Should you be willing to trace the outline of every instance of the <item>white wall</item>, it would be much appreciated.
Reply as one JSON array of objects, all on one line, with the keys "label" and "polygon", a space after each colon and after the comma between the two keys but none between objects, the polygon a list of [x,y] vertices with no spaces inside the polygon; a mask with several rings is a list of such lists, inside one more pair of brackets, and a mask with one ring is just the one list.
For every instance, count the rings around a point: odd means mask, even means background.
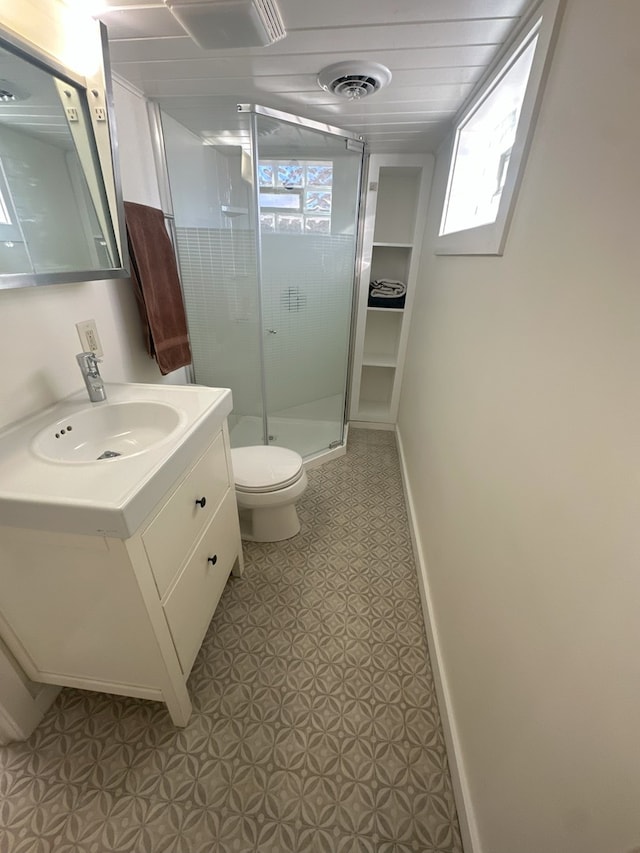
[{"label": "white wall", "polygon": [[440,665],[449,687],[451,718],[458,736],[483,853],[623,853],[640,844],[640,621],[637,610],[640,599],[640,285],[638,117],[640,5],[634,0],[569,0],[504,258],[435,257],[430,247],[442,199],[447,164],[439,159],[419,294],[416,299],[400,410],[400,427],[441,650]]}]

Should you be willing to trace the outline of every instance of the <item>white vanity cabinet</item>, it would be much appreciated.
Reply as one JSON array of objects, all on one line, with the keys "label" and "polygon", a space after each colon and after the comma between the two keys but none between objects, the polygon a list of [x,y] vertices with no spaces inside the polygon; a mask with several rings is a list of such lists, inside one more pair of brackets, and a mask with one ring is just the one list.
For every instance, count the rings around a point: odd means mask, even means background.
[{"label": "white vanity cabinet", "polygon": [[164,701],[175,725],[186,725],[192,710],[185,683],[230,573],[242,574],[242,553],[226,419],[205,451],[187,467],[166,494],[159,494],[156,506],[133,534],[127,538],[0,526],[0,634],[29,677],[36,681]]}]

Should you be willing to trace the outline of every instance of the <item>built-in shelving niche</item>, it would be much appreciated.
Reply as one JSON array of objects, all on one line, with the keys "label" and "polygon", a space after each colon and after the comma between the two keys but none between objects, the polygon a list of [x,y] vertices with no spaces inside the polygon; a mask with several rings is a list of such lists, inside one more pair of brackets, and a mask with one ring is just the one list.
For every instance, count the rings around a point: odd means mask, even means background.
[{"label": "built-in shelving niche", "polygon": [[413,245],[422,169],[420,166],[387,166],[380,164],[378,174],[378,187],[373,242],[409,245]]},{"label": "built-in shelving niche", "polygon": [[361,420],[368,421],[384,420],[387,416],[390,408],[395,374],[395,367],[380,367],[363,365],[362,369],[359,404],[359,414]]},{"label": "built-in shelving niche", "polygon": [[[395,424],[411,308],[415,292],[419,255],[424,227],[433,160],[432,155],[372,155],[369,164],[369,188],[365,204],[365,224],[355,345],[350,420],[383,425]],[[404,300],[389,299],[388,306],[379,298],[373,302],[369,297],[369,283],[380,279],[407,284]]]},{"label": "built-in shelving niche", "polygon": [[368,308],[362,361],[363,365],[376,366],[396,367],[403,316],[403,310],[392,310],[376,308]]}]

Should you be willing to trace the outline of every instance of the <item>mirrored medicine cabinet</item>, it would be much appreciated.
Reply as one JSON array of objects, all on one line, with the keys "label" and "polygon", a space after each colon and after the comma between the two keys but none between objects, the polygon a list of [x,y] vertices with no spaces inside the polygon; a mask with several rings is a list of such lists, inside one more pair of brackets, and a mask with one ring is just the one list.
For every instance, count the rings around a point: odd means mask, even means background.
[{"label": "mirrored medicine cabinet", "polygon": [[[127,276],[123,235],[124,224],[117,165],[113,156],[115,141],[109,74],[106,30],[102,27],[101,87],[97,87],[9,32],[0,31],[0,289],[56,284]],[[98,145],[97,133],[103,141]]]}]

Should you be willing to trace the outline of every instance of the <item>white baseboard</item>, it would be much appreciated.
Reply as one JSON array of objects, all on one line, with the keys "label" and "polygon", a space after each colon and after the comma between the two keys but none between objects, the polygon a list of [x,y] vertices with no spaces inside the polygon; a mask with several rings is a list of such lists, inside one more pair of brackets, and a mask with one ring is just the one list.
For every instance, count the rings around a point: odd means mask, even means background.
[{"label": "white baseboard", "polygon": [[60,690],[59,686],[30,682],[26,675],[10,651],[0,642],[0,745],[27,740],[40,722],[44,714]]},{"label": "white baseboard", "polygon": [[394,423],[378,422],[362,421],[350,419],[350,424],[353,428],[390,431],[395,431],[396,427]]},{"label": "white baseboard", "polygon": [[441,715],[443,729],[463,845],[465,853],[482,853],[457,731],[455,716],[452,709],[449,689],[443,664],[436,622],[433,616],[432,598],[429,585],[426,559],[416,519],[415,509],[408,474],[401,434],[397,427],[396,434],[403,486],[407,508],[411,538],[416,562],[417,572],[427,636],[436,692]]},{"label": "white baseboard", "polygon": [[50,684],[40,684],[34,699],[37,708],[43,715],[53,703],[61,689],[59,686]]}]

